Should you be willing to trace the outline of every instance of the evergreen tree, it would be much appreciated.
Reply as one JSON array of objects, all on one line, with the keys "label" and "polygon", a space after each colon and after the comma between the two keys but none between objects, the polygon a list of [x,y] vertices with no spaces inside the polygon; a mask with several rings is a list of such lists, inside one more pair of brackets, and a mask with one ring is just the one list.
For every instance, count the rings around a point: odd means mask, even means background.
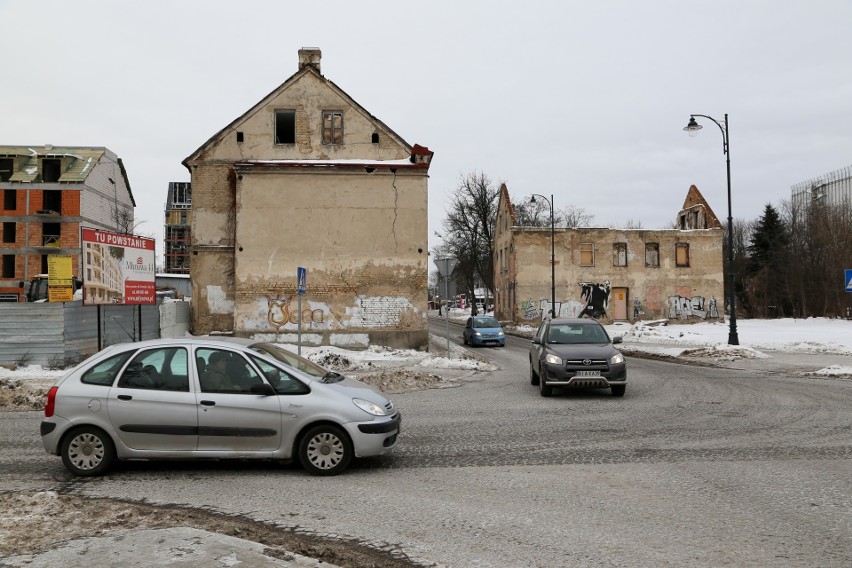
[{"label": "evergreen tree", "polygon": [[788,229],[782,220],[778,212],[771,204],[767,204],[763,214],[758,220],[754,228],[748,248],[749,258],[747,269],[748,279],[747,295],[754,315],[758,317],[783,317],[790,312],[787,285],[789,273],[788,266],[790,238]]}]

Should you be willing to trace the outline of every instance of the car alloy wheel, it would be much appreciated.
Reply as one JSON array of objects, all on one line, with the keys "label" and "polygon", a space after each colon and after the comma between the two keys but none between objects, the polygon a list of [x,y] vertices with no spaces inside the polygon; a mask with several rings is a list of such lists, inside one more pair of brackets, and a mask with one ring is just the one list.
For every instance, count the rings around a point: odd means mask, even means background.
[{"label": "car alloy wheel", "polygon": [[304,468],[312,475],[330,476],[340,473],[347,468],[352,458],[353,451],[351,442],[346,434],[338,427],[331,425],[322,425],[310,429],[303,437],[299,447],[299,457]]},{"label": "car alloy wheel", "polygon": [[112,464],[115,459],[115,450],[112,442],[106,434],[98,428],[84,426],[75,429],[68,433],[61,446],[61,454],[64,464],[69,471],[79,476],[97,476],[105,472]]}]

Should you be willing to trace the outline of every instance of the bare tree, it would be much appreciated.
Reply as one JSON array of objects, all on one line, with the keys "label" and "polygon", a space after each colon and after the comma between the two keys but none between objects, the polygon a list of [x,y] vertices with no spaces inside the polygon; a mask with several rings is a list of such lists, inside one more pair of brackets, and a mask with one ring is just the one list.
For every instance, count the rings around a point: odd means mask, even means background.
[{"label": "bare tree", "polygon": [[[515,222],[518,226],[533,227],[550,227],[550,206],[544,200],[538,199],[534,202],[528,197],[517,201],[513,200],[513,206],[516,218]],[[570,228],[589,227],[595,216],[588,213],[582,208],[570,205],[554,210],[554,226]]]},{"label": "bare tree", "polygon": [[556,215],[557,220],[556,225],[561,227],[572,228],[588,227],[594,219],[594,215],[586,212],[585,209],[571,205],[559,209]]},{"label": "bare tree", "polygon": [[499,196],[499,191],[484,173],[472,172],[462,176],[452,198],[448,214],[443,222],[444,232],[444,251],[458,260],[455,271],[457,284],[460,279],[464,289],[468,291],[472,302],[472,313],[476,314],[475,290],[479,282],[493,295],[494,286],[493,277],[493,251],[492,246],[493,230]]}]

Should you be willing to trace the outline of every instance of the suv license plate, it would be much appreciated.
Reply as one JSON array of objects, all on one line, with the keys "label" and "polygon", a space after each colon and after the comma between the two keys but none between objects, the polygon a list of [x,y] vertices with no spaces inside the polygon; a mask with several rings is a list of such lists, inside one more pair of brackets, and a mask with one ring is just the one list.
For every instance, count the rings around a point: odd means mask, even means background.
[{"label": "suv license plate", "polygon": [[600,371],[582,370],[578,371],[577,370],[576,376],[581,377],[599,377],[600,375]]}]

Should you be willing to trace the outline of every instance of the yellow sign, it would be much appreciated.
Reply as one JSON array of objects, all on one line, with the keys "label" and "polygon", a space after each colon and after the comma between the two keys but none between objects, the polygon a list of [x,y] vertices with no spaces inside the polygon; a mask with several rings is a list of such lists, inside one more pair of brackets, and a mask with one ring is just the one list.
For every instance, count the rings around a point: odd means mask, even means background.
[{"label": "yellow sign", "polygon": [[72,256],[48,255],[48,302],[65,302],[73,300]]}]

